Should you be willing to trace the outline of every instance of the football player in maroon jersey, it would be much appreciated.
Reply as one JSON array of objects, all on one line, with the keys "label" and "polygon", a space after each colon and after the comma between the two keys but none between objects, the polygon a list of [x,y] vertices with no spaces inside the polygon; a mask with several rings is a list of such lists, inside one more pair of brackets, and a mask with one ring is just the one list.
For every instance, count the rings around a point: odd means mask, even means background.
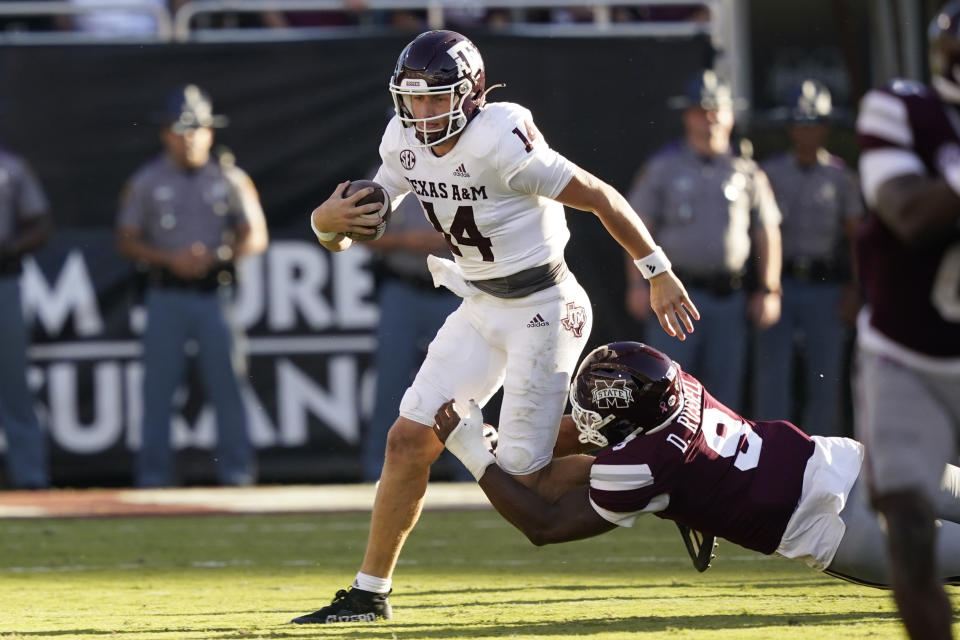
[{"label": "football player in maroon jersey", "polygon": [[[891,584],[882,529],[866,501],[860,475],[863,445],[849,438],[809,436],[787,421],[750,421],[718,402],[700,383],[662,352],[638,342],[619,342],[595,349],[582,362],[569,392],[573,410],[567,422],[574,425],[584,446],[601,449],[590,464],[588,486],[576,487],[551,504],[501,470],[482,438],[483,417],[474,403],[469,416],[462,420],[450,402],[440,407],[434,428],[439,439],[472,471],[495,508],[537,545],[581,539],[633,524],[638,515],[649,512],[709,536],[718,536],[757,552],[797,559],[837,577],[874,587]],[[950,465],[938,501],[941,520],[936,575],[941,579],[960,586],[960,470]]]},{"label": "football player in maroon jersey", "polygon": [[943,7],[930,24],[931,85],[899,80],[867,93],[861,102],[856,126],[861,146],[860,169],[863,195],[871,212],[858,239],[858,268],[867,304],[858,321],[856,429],[866,448],[866,470],[873,506],[886,518],[894,598],[911,638],[950,639],[951,605],[935,571],[935,497],[944,464],[956,463],[960,434],[960,198],[960,2],[954,1]]}]

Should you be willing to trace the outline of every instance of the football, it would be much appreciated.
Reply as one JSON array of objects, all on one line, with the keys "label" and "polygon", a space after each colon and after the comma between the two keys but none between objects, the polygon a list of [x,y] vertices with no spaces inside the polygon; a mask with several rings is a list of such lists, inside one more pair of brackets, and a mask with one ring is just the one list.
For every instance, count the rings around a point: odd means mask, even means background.
[{"label": "football", "polygon": [[374,192],[360,199],[356,204],[357,206],[377,203],[381,204],[380,212],[381,222],[377,225],[375,234],[373,236],[349,232],[344,235],[355,241],[361,242],[379,239],[384,233],[391,210],[390,202],[386,192],[382,186],[372,180],[353,180],[344,190],[341,197],[345,198],[367,187],[374,187]]}]

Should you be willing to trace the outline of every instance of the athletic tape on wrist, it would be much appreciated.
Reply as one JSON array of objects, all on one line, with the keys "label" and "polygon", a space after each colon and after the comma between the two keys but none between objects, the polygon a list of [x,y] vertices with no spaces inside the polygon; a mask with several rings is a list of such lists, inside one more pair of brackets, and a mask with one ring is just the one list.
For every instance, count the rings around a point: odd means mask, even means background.
[{"label": "athletic tape on wrist", "polygon": [[322,232],[317,229],[314,222],[313,216],[311,214],[310,219],[310,225],[312,230],[316,236],[320,241],[330,241],[336,238],[339,232]]},{"label": "athletic tape on wrist", "polygon": [[460,460],[478,482],[488,466],[496,463],[496,459],[490,452],[482,437],[482,433],[473,433],[464,419],[457,426],[448,436],[445,444],[447,449]]}]

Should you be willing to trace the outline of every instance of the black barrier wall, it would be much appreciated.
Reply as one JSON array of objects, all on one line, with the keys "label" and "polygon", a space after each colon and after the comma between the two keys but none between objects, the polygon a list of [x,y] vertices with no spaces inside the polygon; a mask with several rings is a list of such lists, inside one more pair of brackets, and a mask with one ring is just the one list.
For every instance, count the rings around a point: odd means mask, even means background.
[{"label": "black barrier wall", "polygon": [[[368,425],[375,377],[373,329],[378,321],[374,286],[367,252],[359,248],[333,256],[317,246],[308,229],[308,213],[343,179],[365,177],[377,159],[376,150],[392,104],[386,86],[397,56],[409,35],[360,39],[246,44],[38,47],[5,47],[0,53],[0,143],[31,161],[49,195],[58,229],[56,241],[28,264],[24,275],[25,305],[35,327],[30,381],[51,434],[54,480],[59,485],[126,484],[130,480],[131,454],[139,442],[139,333],[143,321],[134,269],[113,251],[112,230],[117,199],[126,178],[159,148],[153,115],[171,86],[196,81],[212,94],[217,112],[230,116],[230,127],[217,132],[217,142],[229,148],[260,190],[273,240],[267,255],[246,262],[236,306],[249,337],[250,381],[247,397],[264,481],[345,481],[359,478],[358,443]],[[680,131],[679,115],[666,109],[665,103],[707,56],[700,40],[523,38],[470,33],[484,53],[489,84],[505,82],[489,99],[527,105],[551,147],[623,190],[644,158]],[[568,211],[572,235],[567,260],[593,299],[596,317],[592,344],[636,335],[623,316],[623,254],[592,215]],[[186,482],[207,482],[213,475],[206,451],[214,444],[213,415],[192,383],[178,400],[183,406],[174,426],[175,444],[182,451]]]}]

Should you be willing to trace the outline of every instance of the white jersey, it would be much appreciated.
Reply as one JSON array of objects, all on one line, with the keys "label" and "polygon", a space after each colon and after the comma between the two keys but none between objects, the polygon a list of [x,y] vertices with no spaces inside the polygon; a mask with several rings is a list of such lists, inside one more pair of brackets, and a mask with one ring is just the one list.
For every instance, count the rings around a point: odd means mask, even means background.
[{"label": "white jersey", "polygon": [[394,206],[411,190],[415,193],[434,228],[443,233],[459,267],[467,280],[481,280],[511,275],[561,258],[570,235],[562,205],[554,200],[572,178],[576,166],[549,147],[537,130],[528,109],[512,103],[491,103],[483,108],[467,126],[452,150],[442,157],[436,157],[429,148],[417,148],[413,128],[404,128],[396,116],[388,124],[380,146],[382,164],[374,179],[386,189]]}]

